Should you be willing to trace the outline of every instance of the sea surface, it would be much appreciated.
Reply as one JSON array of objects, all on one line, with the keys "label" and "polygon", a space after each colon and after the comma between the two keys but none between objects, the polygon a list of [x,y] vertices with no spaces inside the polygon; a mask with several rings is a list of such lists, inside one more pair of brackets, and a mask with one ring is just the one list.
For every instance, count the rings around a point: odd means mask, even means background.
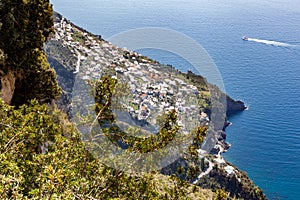
[{"label": "sea surface", "polygon": [[[105,39],[123,31],[137,28],[152,27],[159,27],[171,29],[181,32],[192,38],[204,47],[216,64],[223,78],[226,92],[234,98],[242,100],[246,103],[249,109],[230,118],[233,125],[227,128],[227,141],[233,145],[228,152],[223,155],[226,159],[246,171],[255,183],[263,189],[269,199],[282,199],[297,200],[300,196],[300,42],[300,0],[246,0],[142,0],[52,0],[55,9],[76,24],[95,34],[100,34]],[[170,64],[184,71],[193,67],[188,62],[173,54],[159,50],[148,49],[138,51],[164,63]],[[244,41],[240,38],[245,35],[249,37],[249,41]]]}]

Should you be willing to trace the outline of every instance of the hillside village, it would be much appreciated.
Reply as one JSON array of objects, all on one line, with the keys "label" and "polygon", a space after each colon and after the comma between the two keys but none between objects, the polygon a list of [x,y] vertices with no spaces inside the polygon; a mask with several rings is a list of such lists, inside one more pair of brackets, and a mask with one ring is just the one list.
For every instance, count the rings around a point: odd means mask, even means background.
[{"label": "hillside village", "polygon": [[[198,173],[196,178],[188,181],[194,184],[210,188],[212,182],[217,186],[236,193],[235,188],[231,188],[226,181],[234,181],[235,185],[239,187],[239,191],[243,191],[246,186],[249,190],[252,196],[253,184],[246,175],[231,164],[225,161],[221,155],[230,145],[225,142],[226,134],[222,129],[222,119],[217,129],[213,121],[210,120],[208,107],[211,103],[210,89],[215,92],[216,102],[220,100],[221,96],[225,97],[229,106],[227,113],[239,111],[245,109],[243,102],[233,100],[215,87],[206,83],[204,78],[191,72],[183,73],[168,65],[164,65],[125,48],[119,48],[104,40],[99,35],[94,35],[75,25],[57,13],[54,13],[55,29],[55,34],[45,46],[49,61],[56,68],[60,84],[63,89],[65,97],[62,101],[62,106],[69,106],[82,113],[93,112],[94,99],[90,94],[91,89],[90,84],[104,76],[109,76],[117,80],[116,93],[114,112],[117,126],[124,130],[132,125],[140,126],[144,131],[156,134],[158,130],[160,117],[165,112],[175,109],[178,115],[177,122],[180,127],[180,132],[184,134],[189,132],[193,128],[200,125],[206,125],[210,128],[201,149],[196,150],[204,165]],[[72,119],[74,112],[68,116]],[[222,101],[219,105],[222,111]],[[170,170],[172,174],[177,172]]]},{"label": "hillside village", "polygon": [[46,199],[64,199],[69,198],[88,199],[183,199],[266,199],[262,191],[250,180],[248,176],[233,165],[225,161],[221,153],[227,150],[225,127],[228,114],[246,109],[243,102],[233,100],[215,85],[206,82],[206,78],[191,71],[184,73],[169,65],[164,65],[138,53],[124,48],[120,48],[104,40],[98,35],[94,35],[79,27],[52,10],[51,1],[27,2],[15,2],[5,1],[0,7],[4,17],[0,21],[0,29],[5,37],[0,37],[1,92],[7,90],[12,101],[5,102],[0,99],[1,116],[0,127],[1,137],[0,144],[1,148],[0,199]]},{"label": "hillside village", "polygon": [[[127,85],[131,95],[127,96],[123,103],[125,108],[130,114],[132,118],[142,121],[146,121],[152,124],[156,124],[155,118],[162,112],[174,109],[178,112],[178,123],[182,128],[184,134],[193,127],[200,124],[209,125],[210,120],[208,116],[205,112],[199,112],[199,108],[198,99],[201,92],[193,85],[186,82],[177,76],[161,70],[162,66],[158,63],[125,48],[121,49],[116,47],[108,42],[100,40],[87,33],[80,30],[65,19],[55,20],[56,35],[52,40],[61,41],[66,47],[72,47],[71,51],[77,59],[73,72],[79,78],[87,82],[92,79],[99,79],[103,74],[107,74]],[[225,172],[229,175],[234,175],[236,172],[231,165],[228,165],[219,153],[223,151],[221,145],[215,144],[220,151],[215,158],[211,160],[206,157],[208,153],[202,150],[198,150],[200,157],[203,157],[210,166],[200,174],[194,182],[195,184],[204,176],[210,173],[215,165],[220,165],[224,167]]]},{"label": "hillside village", "polygon": [[[155,124],[157,116],[161,113],[175,109],[178,113],[178,123],[182,128],[183,132],[187,132],[194,126],[200,123],[208,125],[209,121],[208,115],[203,112],[199,112],[199,96],[200,92],[197,87],[167,72],[162,73],[160,64],[125,48],[118,48],[109,43],[80,30],[69,22],[64,18],[56,18],[54,26],[56,30],[55,36],[52,40],[60,41],[67,46],[77,59],[76,65],[73,72],[78,77],[86,81],[93,79],[98,79],[104,74],[108,74],[122,82],[126,82],[129,87],[131,95],[127,97],[126,101],[121,102],[134,119],[146,121]],[[194,119],[198,119],[196,123]]]}]

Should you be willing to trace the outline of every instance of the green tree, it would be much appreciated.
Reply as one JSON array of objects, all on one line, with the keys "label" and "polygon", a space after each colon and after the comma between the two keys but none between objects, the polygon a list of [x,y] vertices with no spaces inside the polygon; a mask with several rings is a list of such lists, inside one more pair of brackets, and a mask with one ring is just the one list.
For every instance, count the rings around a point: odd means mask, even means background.
[{"label": "green tree", "polygon": [[[119,86],[118,81],[107,76],[103,76],[100,81],[96,81],[94,84],[95,89],[94,94],[96,103],[96,107],[97,119],[100,125],[107,128],[103,128],[103,132],[110,138],[113,143],[117,144],[118,141],[122,141],[128,145],[129,150],[138,152],[142,153],[146,153],[161,149],[166,146],[172,141],[173,141],[179,129],[177,122],[177,112],[173,110],[165,114],[162,125],[157,135],[152,135],[148,137],[136,137],[126,133],[113,123],[116,121],[112,111],[111,105],[113,101],[113,99],[116,100],[113,96],[120,95],[117,99],[121,99],[120,94],[120,88],[115,91]],[[118,104],[120,102],[114,102],[114,104]],[[127,96],[127,93],[122,94]]]},{"label": "green tree", "polygon": [[226,191],[219,189],[216,191],[216,195],[214,199],[215,200],[227,200],[229,196],[228,195]]},{"label": "green tree", "polygon": [[6,105],[0,98],[0,199],[109,199],[113,198],[120,199],[207,199],[213,195],[211,191],[204,191],[200,188],[196,186],[192,186],[186,182],[174,177],[167,177],[154,172],[150,174],[128,174],[108,167],[98,162],[85,148],[84,143],[81,142],[80,136],[68,121],[66,116],[58,110],[38,103],[37,101],[32,101],[27,105],[23,105],[18,108]]},{"label": "green tree", "polygon": [[[9,92],[2,92],[3,94],[11,96],[6,98],[6,102],[18,105],[25,103],[32,98],[36,98],[42,102],[48,102],[52,99],[56,98],[60,93],[60,89],[57,84],[55,71],[51,69],[44,51],[43,50],[43,44],[54,30],[53,28],[52,7],[49,0],[2,0],[0,4],[0,11],[1,15],[0,20],[0,47],[6,56],[5,62],[0,62],[0,76],[2,77],[1,81],[7,80],[6,83],[10,87],[3,87],[2,90],[9,88],[13,90]],[[46,88],[47,92],[40,92]],[[5,79],[5,76],[8,76],[12,78]]]}]

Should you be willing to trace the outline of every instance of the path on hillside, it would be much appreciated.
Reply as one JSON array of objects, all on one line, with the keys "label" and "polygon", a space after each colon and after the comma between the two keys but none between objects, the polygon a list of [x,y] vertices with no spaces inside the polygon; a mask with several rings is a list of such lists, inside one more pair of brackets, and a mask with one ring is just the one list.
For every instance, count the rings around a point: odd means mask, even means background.
[{"label": "path on hillside", "polygon": [[205,171],[201,173],[193,183],[193,184],[197,184],[200,179],[204,176],[209,174],[212,170],[214,166],[214,164],[212,162],[205,158],[205,161],[208,161],[209,165],[209,166]]}]

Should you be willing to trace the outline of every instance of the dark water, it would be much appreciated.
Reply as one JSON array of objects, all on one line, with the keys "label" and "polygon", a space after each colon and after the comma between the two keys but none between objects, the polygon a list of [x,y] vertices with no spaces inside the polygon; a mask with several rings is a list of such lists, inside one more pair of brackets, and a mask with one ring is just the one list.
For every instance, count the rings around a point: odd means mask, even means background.
[{"label": "dark water", "polygon": [[[232,126],[227,129],[228,140],[232,145],[231,149],[224,156],[228,160],[247,172],[257,185],[261,187],[270,199],[299,199],[300,193],[300,72],[300,0],[291,1],[267,0],[262,1],[254,0],[249,1],[233,0],[151,0],[147,1],[129,0],[118,1],[114,0],[53,0],[54,8],[75,23],[96,34],[101,34],[104,39],[120,32],[135,28],[150,27],[158,27],[169,28],[183,33],[194,39],[206,49],[218,67],[222,75],[227,93],[237,99],[241,99],[249,106],[249,110],[243,112],[231,118]],[[150,50],[139,51],[165,63],[171,64],[185,71],[191,67],[188,63],[170,53]],[[250,41],[240,40],[243,35],[250,37]]]}]

